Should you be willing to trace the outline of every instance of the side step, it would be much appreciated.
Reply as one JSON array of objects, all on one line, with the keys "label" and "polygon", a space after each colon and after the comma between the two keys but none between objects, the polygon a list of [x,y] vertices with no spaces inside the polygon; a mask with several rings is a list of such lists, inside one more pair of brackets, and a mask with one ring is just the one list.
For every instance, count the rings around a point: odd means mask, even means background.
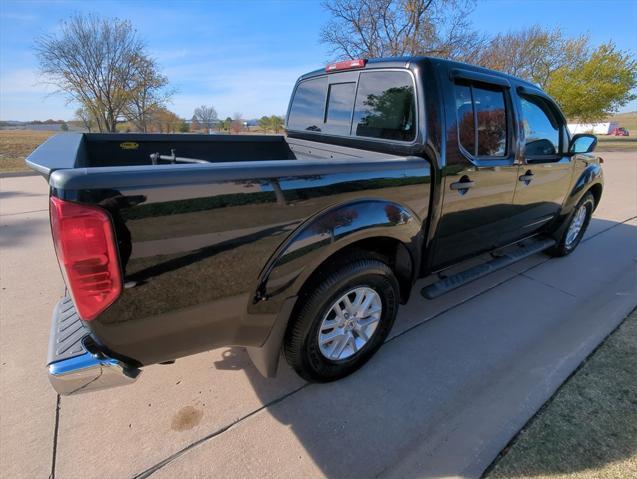
[{"label": "side step", "polygon": [[427,299],[433,299],[498,270],[506,267],[522,259],[547,249],[555,245],[556,241],[550,238],[546,238],[529,242],[525,244],[519,243],[518,247],[486,262],[442,279],[425,287],[421,290],[421,294]]}]

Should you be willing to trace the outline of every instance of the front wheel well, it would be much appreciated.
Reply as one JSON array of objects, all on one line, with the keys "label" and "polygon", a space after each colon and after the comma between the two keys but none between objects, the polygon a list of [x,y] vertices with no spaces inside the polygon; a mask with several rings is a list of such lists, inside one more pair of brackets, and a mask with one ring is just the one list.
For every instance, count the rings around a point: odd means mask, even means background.
[{"label": "front wheel well", "polygon": [[409,297],[413,281],[415,262],[405,245],[399,240],[388,237],[375,237],[361,240],[347,245],[334,253],[322,262],[305,281],[298,296],[303,297],[304,292],[311,290],[313,284],[320,280],[323,271],[332,265],[340,263],[353,257],[368,256],[376,257],[386,263],[393,271],[399,283],[400,289],[400,303],[405,304]]},{"label": "front wheel well", "polygon": [[594,208],[595,207],[596,208],[600,202],[603,188],[601,184],[597,183],[597,184],[592,185],[590,189],[589,190],[592,194],[594,198],[595,202]]}]

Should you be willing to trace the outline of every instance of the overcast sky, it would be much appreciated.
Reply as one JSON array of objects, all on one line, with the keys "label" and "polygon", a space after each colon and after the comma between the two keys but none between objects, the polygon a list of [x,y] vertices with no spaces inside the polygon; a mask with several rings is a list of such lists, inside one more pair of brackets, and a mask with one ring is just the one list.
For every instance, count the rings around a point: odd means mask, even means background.
[{"label": "overcast sky", "polygon": [[[92,12],[131,20],[171,83],[178,91],[169,108],[184,117],[191,117],[195,107],[202,104],[213,104],[222,118],[240,111],[244,118],[256,118],[266,114],[284,114],[294,81],[300,74],[324,66],[330,59],[329,47],[319,42],[319,31],[329,18],[318,0],[269,0],[152,2],[146,1],[72,1],[0,0],[0,120],[71,119],[77,105],[67,105],[63,96],[53,94],[38,75],[33,50],[34,39],[40,34],[56,32],[59,22],[77,12]],[[612,39],[622,49],[637,51],[637,0],[481,0],[472,16],[474,27],[491,34],[538,24],[548,27],[560,25],[566,34],[575,35],[588,32],[594,45]],[[624,111],[637,111],[637,102],[632,102]]]}]

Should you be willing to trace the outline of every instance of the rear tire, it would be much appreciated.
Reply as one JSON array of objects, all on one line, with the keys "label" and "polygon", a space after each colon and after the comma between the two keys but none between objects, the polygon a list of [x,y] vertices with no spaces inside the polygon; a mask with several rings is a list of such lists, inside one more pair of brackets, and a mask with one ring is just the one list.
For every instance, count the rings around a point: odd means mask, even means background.
[{"label": "rear tire", "polygon": [[548,254],[555,257],[559,257],[566,256],[573,252],[579,244],[584,235],[589,224],[595,207],[595,200],[590,190],[581,198],[568,219],[558,243],[552,249],[548,250]]},{"label": "rear tire", "polygon": [[297,308],[298,316],[288,327],[284,341],[284,353],[287,361],[301,377],[309,381],[322,382],[332,381],[353,373],[369,360],[385,340],[394,322],[399,302],[399,284],[390,267],[379,259],[370,256],[355,259],[345,264],[333,264],[326,267],[320,279],[310,287]]}]

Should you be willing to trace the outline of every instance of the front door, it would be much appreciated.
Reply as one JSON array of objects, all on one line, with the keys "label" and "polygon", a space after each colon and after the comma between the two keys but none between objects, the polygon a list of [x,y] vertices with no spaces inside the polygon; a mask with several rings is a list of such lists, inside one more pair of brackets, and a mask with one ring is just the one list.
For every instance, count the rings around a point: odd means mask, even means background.
[{"label": "front door", "polygon": [[447,144],[446,165],[444,169],[442,214],[439,222],[433,268],[441,267],[475,254],[495,247],[511,212],[515,187],[518,175],[518,166],[515,162],[513,119],[509,89],[506,85],[457,79],[453,87],[453,101],[448,101],[453,117],[447,119]]},{"label": "front door", "polygon": [[571,183],[573,171],[571,157],[567,155],[568,139],[566,127],[558,109],[547,97],[524,93],[519,96],[520,113],[524,134],[523,161],[519,168],[513,203],[516,211],[503,235],[503,241],[513,241],[538,231],[559,213]]}]

